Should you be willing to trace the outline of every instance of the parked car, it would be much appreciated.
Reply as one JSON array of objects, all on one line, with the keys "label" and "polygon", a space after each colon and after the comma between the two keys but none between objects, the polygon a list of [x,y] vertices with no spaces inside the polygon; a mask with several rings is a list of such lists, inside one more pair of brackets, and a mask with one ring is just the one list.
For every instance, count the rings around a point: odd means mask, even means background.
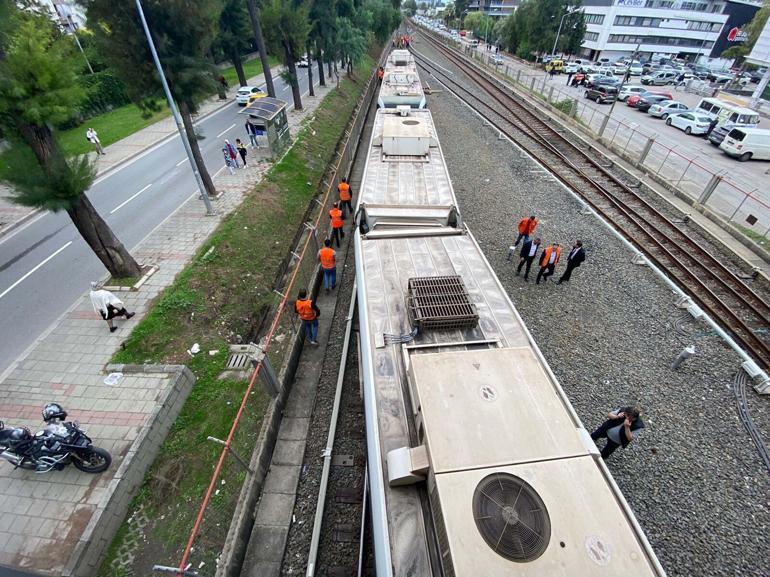
[{"label": "parked car", "polygon": [[586,75],[586,86],[589,88],[593,87],[598,80],[603,79],[612,78],[612,76],[602,72],[591,73]]},{"label": "parked car", "polygon": [[641,77],[641,83],[644,85],[652,85],[659,86],[671,84],[675,82],[678,74],[675,70],[660,70]]},{"label": "parked car", "polygon": [[629,85],[627,84],[622,87],[619,92],[618,97],[618,101],[625,101],[629,96],[637,94],[641,94],[648,91],[648,88],[638,85]]},{"label": "parked car", "polygon": [[641,76],[643,73],[643,68],[641,64],[637,63],[632,63],[630,66],[629,70],[631,75],[634,76]]},{"label": "parked car", "polygon": [[673,114],[666,119],[667,126],[673,126],[683,131],[687,134],[699,135],[704,134],[708,131],[711,119],[706,115],[694,112],[683,112],[685,113]]},{"label": "parked car", "polygon": [[734,128],[727,136],[720,145],[720,149],[730,156],[737,158],[741,162],[747,161],[752,159],[765,160],[770,160],[770,130],[766,129],[752,128]]},{"label": "parked car", "polygon": [[496,65],[500,65],[504,64],[504,61],[502,56],[498,54],[496,54],[493,58],[493,63]]},{"label": "parked car", "polygon": [[613,65],[612,70],[614,74],[623,75],[625,74],[629,66],[625,63],[615,63],[615,65]]},{"label": "parked car", "polygon": [[564,61],[560,59],[553,59],[546,63],[544,67],[547,72],[553,71],[556,73],[562,73],[564,70]]},{"label": "parked car", "polygon": [[667,97],[659,95],[645,95],[639,100],[636,106],[637,110],[641,112],[647,112],[653,105],[663,101],[667,100]]},{"label": "parked car", "polygon": [[255,99],[263,97],[267,95],[259,87],[253,86],[243,86],[236,92],[236,102],[241,106],[245,106]]},{"label": "parked car", "polygon": [[730,73],[722,72],[712,72],[708,73],[706,78],[710,81],[719,84],[726,84],[734,79],[734,75]]},{"label": "parked car", "polygon": [[585,91],[584,98],[591,99],[600,104],[613,102],[617,97],[618,92],[616,87],[600,84]]},{"label": "parked car", "polygon": [[580,64],[572,62],[566,64],[564,68],[564,73],[569,74],[573,74],[577,73],[581,66]]},{"label": "parked car", "polygon": [[303,56],[303,57],[299,59],[296,63],[297,67],[303,68],[307,68],[309,67],[309,63],[307,57]]},{"label": "parked car", "polygon": [[673,100],[664,100],[652,105],[648,111],[650,116],[662,118],[665,121],[671,114],[676,114],[690,110],[690,108],[685,104],[681,102]]},{"label": "parked car", "polygon": [[655,95],[656,96],[663,96],[669,100],[673,100],[673,96],[669,92],[657,91],[649,91],[649,90],[640,94],[633,94],[627,97],[626,104],[631,107],[636,107],[641,99],[642,97]]}]

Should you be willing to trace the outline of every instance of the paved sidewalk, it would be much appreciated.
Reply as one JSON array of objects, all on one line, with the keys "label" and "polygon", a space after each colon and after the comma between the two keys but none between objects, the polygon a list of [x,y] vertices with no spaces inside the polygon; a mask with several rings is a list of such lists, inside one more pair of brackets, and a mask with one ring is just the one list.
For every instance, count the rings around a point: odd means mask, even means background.
[{"label": "paved sidewalk", "polygon": [[[97,177],[102,176],[110,170],[134,157],[165,139],[177,133],[177,128],[172,116],[168,117],[132,134],[121,140],[105,147],[106,155],[98,156],[94,153],[89,153],[88,157],[97,162]],[[10,199],[11,191],[7,186],[0,184],[0,238],[32,217],[41,210],[14,204]],[[226,100],[221,100],[215,96],[208,99],[201,103],[196,119],[196,123],[210,114],[232,103],[240,86],[236,84],[228,90]],[[247,84],[259,86],[264,83],[264,73],[249,79]],[[279,73],[280,69],[275,67],[274,72]],[[85,134],[85,124],[83,130]]]},{"label": "paved sidewalk", "polygon": [[[74,469],[42,475],[15,469],[5,462],[0,463],[0,564],[29,569],[47,575],[75,574],[79,577],[92,573],[82,567],[67,569],[91,539],[107,545],[113,536],[97,530],[98,517],[111,499],[126,499],[136,484],[118,482],[128,459],[135,458],[135,440],[148,437],[156,447],[162,443],[165,433],[157,434],[154,427],[158,418],[168,419],[167,397],[176,392],[169,390],[174,381],[170,373],[126,373],[116,385],[105,385],[105,365],[137,322],[145,315],[153,298],[170,284],[225,216],[230,213],[261,178],[270,164],[253,163],[231,175],[226,171],[216,178],[217,188],[226,192],[213,203],[218,215],[208,218],[197,195],[192,196],[133,251],[140,262],[158,264],[160,268],[139,291],[120,293],[128,309],[137,313],[135,320],[117,322],[118,330],[111,334],[106,325],[94,312],[87,293],[77,302],[5,373],[9,376],[0,384],[0,415],[9,425],[41,428],[40,410],[46,402],[59,401],[68,411],[71,419],[80,421],[96,445],[110,450],[115,460],[105,474],[93,476],[80,473]],[[304,111],[290,111],[288,115],[292,136],[296,134],[303,120],[313,113],[330,88],[318,86],[315,97],[304,97]]]}]

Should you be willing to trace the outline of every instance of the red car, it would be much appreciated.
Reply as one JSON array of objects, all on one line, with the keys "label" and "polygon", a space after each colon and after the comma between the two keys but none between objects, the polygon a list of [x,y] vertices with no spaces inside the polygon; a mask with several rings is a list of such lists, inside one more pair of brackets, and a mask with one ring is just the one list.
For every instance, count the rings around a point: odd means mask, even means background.
[{"label": "red car", "polygon": [[628,97],[626,100],[627,105],[631,107],[636,107],[640,99],[648,95],[656,95],[663,96],[670,100],[673,100],[673,96],[670,92],[658,91],[649,91],[639,94],[634,94]]}]

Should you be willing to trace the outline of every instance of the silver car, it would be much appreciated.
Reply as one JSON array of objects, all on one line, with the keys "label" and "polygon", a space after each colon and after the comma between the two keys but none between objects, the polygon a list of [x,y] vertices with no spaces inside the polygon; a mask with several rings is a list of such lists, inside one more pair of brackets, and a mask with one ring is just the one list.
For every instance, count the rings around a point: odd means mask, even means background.
[{"label": "silver car", "polygon": [[690,110],[688,106],[682,102],[671,100],[664,100],[650,107],[648,113],[650,116],[662,118],[664,120],[668,118],[671,115],[682,113]]}]

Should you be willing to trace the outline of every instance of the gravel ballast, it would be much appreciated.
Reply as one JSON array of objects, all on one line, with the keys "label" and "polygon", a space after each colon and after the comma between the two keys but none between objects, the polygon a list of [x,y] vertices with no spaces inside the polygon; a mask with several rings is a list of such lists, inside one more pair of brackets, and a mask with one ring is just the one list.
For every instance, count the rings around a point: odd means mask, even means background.
[{"label": "gravel ballast", "polygon": [[[770,575],[770,477],[739,419],[732,383],[741,361],[717,337],[690,319],[680,320],[684,312],[674,306],[674,293],[646,267],[632,264],[632,254],[594,216],[581,213],[581,204],[532,160],[505,140],[447,91],[428,98],[463,216],[534,336],[588,430],[602,421],[609,410],[632,402],[642,406],[647,427],[641,438],[625,450],[618,450],[607,463],[669,575],[762,577]],[[506,261],[507,247],[513,242],[517,220],[532,213],[540,220],[536,235],[545,243],[560,242],[564,253],[552,281],[535,286],[536,266],[528,283],[514,274],[518,256]],[[588,258],[567,284],[555,285],[573,241],[582,238]],[[770,400],[749,392],[749,410],[766,443],[770,442]],[[683,347],[694,343],[698,354],[675,372],[669,367]],[[414,48],[448,69],[452,65],[422,41]],[[430,76],[421,68],[423,81]]]}]

